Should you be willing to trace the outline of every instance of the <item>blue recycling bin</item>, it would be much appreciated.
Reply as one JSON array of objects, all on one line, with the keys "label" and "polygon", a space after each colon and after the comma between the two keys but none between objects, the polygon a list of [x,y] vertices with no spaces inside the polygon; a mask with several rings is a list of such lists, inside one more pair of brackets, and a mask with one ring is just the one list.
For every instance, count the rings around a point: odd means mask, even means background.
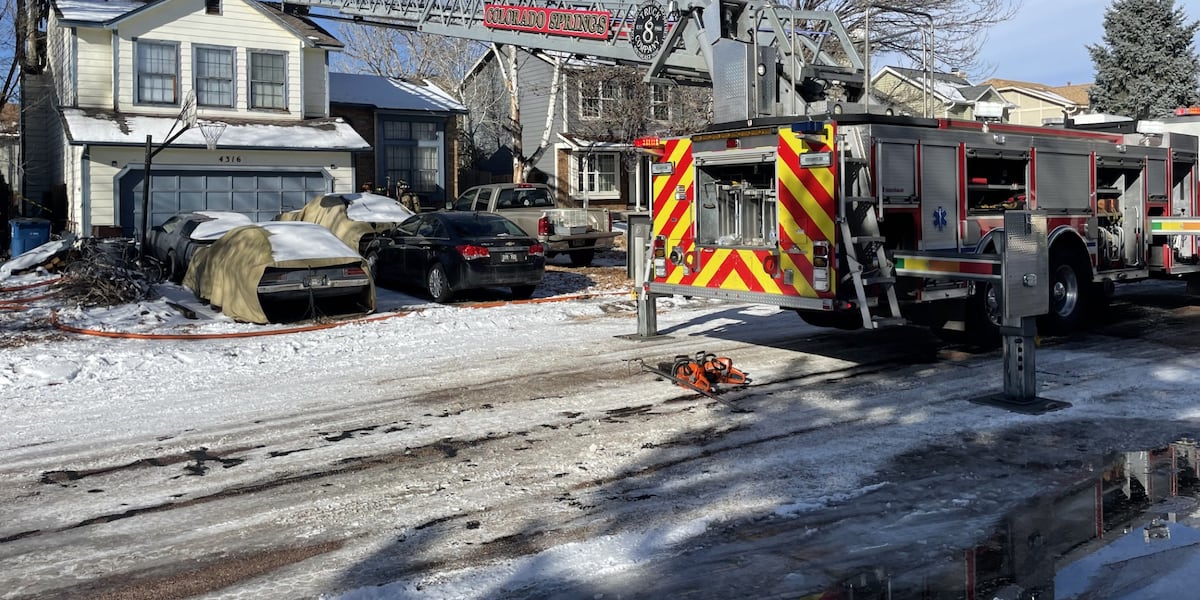
[{"label": "blue recycling bin", "polygon": [[16,218],[10,220],[11,236],[11,257],[16,257],[24,253],[48,242],[50,238],[51,224],[49,220],[38,218]]}]

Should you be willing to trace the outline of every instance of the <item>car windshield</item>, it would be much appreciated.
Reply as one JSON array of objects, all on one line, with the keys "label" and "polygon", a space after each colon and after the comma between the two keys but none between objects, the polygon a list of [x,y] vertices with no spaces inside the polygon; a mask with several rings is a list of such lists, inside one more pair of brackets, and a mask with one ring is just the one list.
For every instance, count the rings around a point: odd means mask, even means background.
[{"label": "car windshield", "polygon": [[453,232],[459,237],[467,238],[508,236],[524,236],[525,234],[520,228],[510,221],[502,218],[490,218],[475,214],[473,218],[463,219],[456,219],[448,223]]}]

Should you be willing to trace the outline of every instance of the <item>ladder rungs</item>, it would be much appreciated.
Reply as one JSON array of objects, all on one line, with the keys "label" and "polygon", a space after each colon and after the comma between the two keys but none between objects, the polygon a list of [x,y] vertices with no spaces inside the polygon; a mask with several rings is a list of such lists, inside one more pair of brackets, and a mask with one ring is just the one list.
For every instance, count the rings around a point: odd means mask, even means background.
[{"label": "ladder rungs", "polygon": [[877,203],[876,197],[871,196],[848,196],[844,197],[845,201],[858,203],[863,204],[873,204]]},{"label": "ladder rungs", "polygon": [[889,276],[872,276],[863,278],[864,285],[883,284],[881,283],[894,284],[897,278]]},{"label": "ladder rungs", "polygon": [[907,325],[907,320],[901,317],[888,317],[872,316],[872,322],[874,323],[876,328],[883,327],[898,326]]}]

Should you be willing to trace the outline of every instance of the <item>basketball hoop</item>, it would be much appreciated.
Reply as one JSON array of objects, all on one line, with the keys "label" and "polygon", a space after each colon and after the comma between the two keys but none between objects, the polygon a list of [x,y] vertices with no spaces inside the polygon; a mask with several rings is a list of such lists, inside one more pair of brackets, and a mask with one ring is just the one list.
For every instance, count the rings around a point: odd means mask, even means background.
[{"label": "basketball hoop", "polygon": [[216,150],[217,143],[227,126],[227,123],[216,121],[206,121],[199,123],[199,128],[205,140],[208,150]]}]

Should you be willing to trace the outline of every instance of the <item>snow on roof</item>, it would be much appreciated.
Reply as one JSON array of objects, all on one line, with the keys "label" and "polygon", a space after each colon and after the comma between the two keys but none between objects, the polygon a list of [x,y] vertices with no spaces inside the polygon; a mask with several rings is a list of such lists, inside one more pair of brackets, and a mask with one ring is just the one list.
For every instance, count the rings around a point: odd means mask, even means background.
[{"label": "snow on roof", "polygon": [[273,259],[277,262],[297,260],[329,258],[361,258],[358,252],[352,249],[335,236],[330,230],[318,224],[301,221],[274,221],[255,224],[265,229],[270,233],[269,240],[271,244]]},{"label": "snow on roof", "polygon": [[[314,150],[363,150],[371,147],[349,124],[337,119],[311,119],[297,122],[269,122],[229,121],[218,142],[218,147]],[[114,112],[64,108],[62,112],[66,123],[68,137],[73,144],[145,145],[145,135],[152,135],[155,143],[167,138],[173,126],[178,129],[177,118],[112,113]],[[206,147],[199,125],[186,131],[173,142],[172,146]]]},{"label": "snow on roof", "polygon": [[466,108],[438,86],[427,80],[419,83],[372,75],[330,72],[329,76],[330,84],[330,103],[367,105],[382,109],[423,111],[430,112],[466,112]]},{"label": "snow on roof", "polygon": [[199,211],[196,213],[212,218],[212,220],[199,223],[190,236],[193,240],[217,240],[230,230],[240,226],[252,224],[254,223],[246,214],[222,211]]},{"label": "snow on roof", "polygon": [[354,221],[374,223],[398,223],[415,214],[394,199],[386,196],[368,193],[346,194],[342,196],[349,202],[346,212],[347,218]]},{"label": "snow on roof", "polygon": [[[59,0],[53,3],[62,21],[79,24],[108,24],[156,3],[156,0]],[[307,44],[319,47],[342,48],[344,45],[314,21],[305,16],[284,11],[282,5],[250,0],[249,4],[273,18]]]},{"label": "snow on roof", "polygon": [[110,21],[147,5],[144,0],[59,0],[53,3],[64,21],[103,23]]}]

